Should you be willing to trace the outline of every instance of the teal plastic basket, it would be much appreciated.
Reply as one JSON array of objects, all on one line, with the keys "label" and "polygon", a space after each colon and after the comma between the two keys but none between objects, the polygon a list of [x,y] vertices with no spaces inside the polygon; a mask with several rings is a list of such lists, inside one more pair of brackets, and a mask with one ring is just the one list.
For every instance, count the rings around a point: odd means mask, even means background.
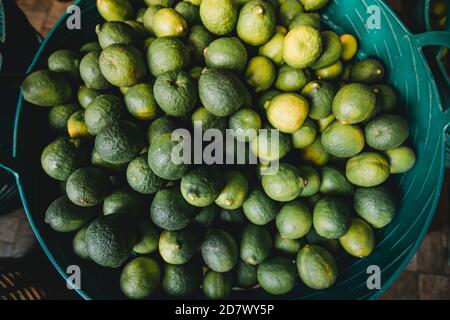
[{"label": "teal plastic basket", "polygon": [[[377,245],[372,255],[363,259],[357,259],[343,253],[338,257],[339,277],[333,288],[316,291],[308,288],[299,281],[292,293],[279,297],[271,296],[259,289],[233,292],[231,299],[375,299],[387,289],[403,270],[416,251],[430,224],[440,195],[443,180],[445,163],[444,131],[450,122],[450,112],[443,108],[435,81],[422,51],[423,47],[436,45],[450,47],[450,34],[446,32],[432,32],[415,35],[411,34],[388,6],[381,0],[333,0],[324,13],[324,22],[336,32],[354,34],[359,40],[361,51],[359,58],[375,56],[382,60],[386,66],[389,74],[388,82],[396,88],[400,96],[399,107],[411,123],[411,133],[409,142],[417,152],[417,162],[414,168],[406,174],[396,176],[393,182],[400,206],[394,221],[376,234]],[[47,128],[47,109],[31,106],[20,99],[17,106],[12,155],[3,154],[1,158],[2,166],[15,175],[24,206],[35,233],[44,250],[61,275],[67,280],[66,268],[71,265],[80,265],[82,272],[81,288],[76,289],[85,299],[118,299],[123,297],[119,289],[119,270],[102,268],[90,262],[82,261],[73,254],[71,244],[73,234],[63,234],[52,231],[44,222],[44,213],[49,203],[57,197],[58,183],[50,180],[41,169],[39,160],[42,149],[55,136]],[[45,68],[46,58],[52,51],[62,48],[76,48],[95,37],[94,26],[101,21],[93,1],[88,0],[77,2],[82,10],[82,31],[67,31],[64,17],[52,31],[41,47],[29,71]],[[381,288],[370,290],[367,285],[367,267],[377,265],[381,271]],[[366,22],[373,8],[379,9],[381,29],[367,29]]]}]

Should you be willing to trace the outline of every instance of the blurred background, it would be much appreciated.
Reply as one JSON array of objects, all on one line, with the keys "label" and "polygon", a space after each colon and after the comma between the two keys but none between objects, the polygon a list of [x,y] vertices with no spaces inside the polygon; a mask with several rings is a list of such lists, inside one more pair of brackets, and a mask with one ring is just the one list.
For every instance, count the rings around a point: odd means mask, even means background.
[{"label": "blurred background", "polygon": [[[36,240],[17,197],[12,196],[14,191],[12,179],[5,186],[9,185],[10,190],[0,190],[0,194],[10,194],[7,206],[3,204],[0,196],[0,299],[81,299],[75,292],[67,289],[64,282],[46,257]],[[440,203],[431,227],[420,248],[406,269],[389,290],[380,299],[450,299],[450,229],[449,225],[450,215],[449,204],[450,172],[448,169]],[[16,3],[23,12],[33,28],[44,38],[59,18],[63,15],[66,9],[74,1],[66,0],[3,0],[4,5],[7,2]],[[416,31],[418,25],[412,21],[415,0],[387,0],[412,31]],[[436,15],[432,20],[434,29],[438,29],[445,25],[446,17],[442,16],[442,12],[446,12],[449,0],[437,0],[432,3],[432,14]]]}]

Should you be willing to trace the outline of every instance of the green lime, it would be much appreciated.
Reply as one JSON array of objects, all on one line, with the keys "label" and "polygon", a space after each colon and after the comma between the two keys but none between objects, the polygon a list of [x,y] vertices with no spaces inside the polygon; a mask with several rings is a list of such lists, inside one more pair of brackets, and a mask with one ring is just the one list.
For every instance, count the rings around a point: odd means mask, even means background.
[{"label": "green lime", "polygon": [[181,1],[175,6],[175,10],[181,14],[185,19],[188,25],[192,26],[201,22],[200,20],[199,7],[193,4],[186,1]]},{"label": "green lime", "polygon": [[97,97],[92,101],[86,109],[84,115],[84,119],[89,131],[93,135],[97,135],[106,128],[111,125],[117,122],[124,117],[126,113],[124,105],[122,100],[116,96],[109,94],[105,94]]},{"label": "green lime", "polygon": [[365,127],[365,132],[367,144],[371,147],[378,150],[385,150],[397,148],[406,140],[409,135],[409,123],[403,118],[397,115],[385,114],[380,116],[379,116],[369,122]]},{"label": "green lime", "polygon": [[392,174],[403,173],[408,171],[414,166],[416,159],[415,152],[410,148],[405,146],[401,146],[396,148],[387,150],[385,151],[385,155],[390,165],[390,173]]},{"label": "green lime", "polygon": [[107,21],[124,21],[133,19],[134,15],[133,8],[131,4],[128,0],[97,0],[97,7],[98,11],[103,18]]},{"label": "green lime", "polygon": [[314,70],[315,72],[316,77],[320,80],[334,80],[338,78],[342,75],[344,71],[344,67],[341,61],[339,59],[338,61],[331,65],[323,68]]},{"label": "green lime", "polygon": [[193,112],[191,116],[191,121],[194,128],[199,128],[201,125],[201,130],[204,132],[210,129],[217,129],[223,131],[227,128],[228,123],[227,118],[217,116],[208,111],[205,107],[200,107]]},{"label": "green lime", "polygon": [[67,131],[70,137],[73,138],[88,139],[92,137],[85,122],[84,113],[86,112],[83,110],[79,110],[72,114],[69,118],[67,122]]},{"label": "green lime", "polygon": [[302,149],[300,155],[302,159],[313,164],[318,166],[322,166],[326,164],[330,159],[330,155],[326,150],[322,144],[321,139],[319,136],[313,143],[306,147]]},{"label": "green lime", "polygon": [[216,300],[222,300],[228,297],[232,291],[233,283],[233,275],[229,272],[221,273],[213,271],[208,271],[203,279],[202,289],[204,294],[207,299]]},{"label": "green lime", "polygon": [[93,89],[89,89],[88,87],[84,86],[80,86],[77,93],[77,97],[78,101],[82,107],[86,109],[89,104],[98,96],[102,94],[102,93],[98,91]]},{"label": "green lime", "polygon": [[69,79],[74,80],[80,80],[79,64],[80,65],[81,58],[80,54],[74,51],[70,50],[66,50],[58,50],[51,54],[48,59],[48,66],[49,70],[54,72],[61,73],[68,77]]},{"label": "green lime", "polygon": [[321,179],[319,174],[316,169],[310,166],[300,166],[299,168],[298,166],[299,174],[305,181],[305,186],[301,193],[300,192],[300,197],[309,197],[314,195],[318,193],[321,185]]},{"label": "green lime", "polygon": [[301,280],[309,287],[316,290],[329,288],[335,283],[337,276],[337,268],[336,263],[332,255],[328,251],[317,245],[305,245],[299,252],[296,260],[298,272]]},{"label": "green lime", "polygon": [[349,181],[355,185],[365,187],[371,187],[376,186],[386,181],[389,176],[389,165],[385,157],[379,154],[372,152],[364,152],[349,159],[346,165],[346,176]]},{"label": "green lime", "polygon": [[342,246],[346,252],[354,256],[359,258],[363,258],[369,256],[372,252],[374,248],[375,244],[375,239],[373,231],[369,224],[361,219],[357,218],[353,218],[350,223],[350,226],[347,232],[344,236],[340,237],[339,241]]},{"label": "green lime", "polygon": [[184,71],[167,71],[157,77],[153,88],[156,101],[162,110],[167,114],[176,117],[182,117],[188,115],[193,110],[198,99],[197,93],[198,91],[196,82],[188,72]]},{"label": "green lime", "polygon": [[176,37],[162,37],[153,41],[147,51],[147,60],[151,73],[156,77],[167,71],[187,69],[190,63],[190,59],[188,51],[185,45]]},{"label": "green lime", "polygon": [[183,148],[184,143],[187,143],[182,139],[178,141],[172,139],[172,132],[167,132],[169,133],[162,134],[154,139],[150,145],[148,152],[148,162],[151,169],[155,174],[161,178],[168,180],[179,180],[185,175],[189,168],[188,164],[181,162],[174,161],[172,154],[174,147]]},{"label": "green lime", "polygon": [[296,255],[302,246],[304,242],[303,239],[286,239],[282,237],[281,236],[278,232],[276,232],[274,238],[274,248],[283,253],[290,256],[292,255]]},{"label": "green lime", "polygon": [[257,269],[257,276],[258,282],[264,290],[274,295],[280,295],[285,294],[289,292],[294,288],[295,282],[295,268],[292,262],[288,258],[275,256],[269,258],[259,265]]},{"label": "green lime", "polygon": [[150,34],[154,34],[153,27],[153,21],[156,14],[159,10],[163,8],[162,6],[158,5],[150,5],[146,10],[143,17],[143,24],[146,31]]},{"label": "green lime", "polygon": [[261,0],[251,0],[244,5],[241,9],[239,15],[236,28],[237,33],[240,39],[253,46],[259,46],[268,42],[272,36],[275,30],[276,20],[276,16],[272,7],[268,2]]},{"label": "green lime", "polygon": [[169,36],[182,37],[187,34],[188,28],[187,23],[185,19],[179,12],[172,8],[164,8],[157,11],[154,15],[152,21],[152,28],[153,32],[157,38]]},{"label": "green lime", "polygon": [[156,175],[151,169],[148,164],[147,155],[143,154],[138,157],[130,162],[127,167],[126,174],[127,181],[130,187],[134,190],[140,193],[145,194],[151,194],[155,193],[161,189],[167,182]]},{"label": "green lime", "polygon": [[296,15],[305,11],[301,3],[297,0],[282,0],[284,1],[279,1],[280,5],[280,7],[278,13],[278,21],[280,21],[283,26],[288,27],[289,24]]},{"label": "green lime", "polygon": [[261,129],[262,124],[261,119],[258,113],[251,109],[247,108],[239,110],[230,117],[228,127],[229,129],[233,130],[232,133],[236,140],[241,141],[250,141],[257,137],[259,129]]},{"label": "green lime", "polygon": [[216,40],[212,41],[209,45],[204,51],[205,62],[208,67],[216,68],[225,69],[237,72],[241,72],[245,69],[247,62],[248,57],[246,48],[238,38],[234,37],[223,37]]},{"label": "green lime", "polygon": [[[193,54],[197,62],[203,62],[205,49],[213,42],[214,38],[213,34],[212,34],[202,25],[193,25],[190,29],[186,42],[189,47],[193,50]],[[232,52],[235,53],[235,51]]]},{"label": "green lime", "polygon": [[284,65],[279,68],[277,77],[275,83],[275,87],[279,90],[286,92],[295,92],[301,90],[310,80],[310,76],[308,71],[306,70],[297,69],[293,68],[288,65]]},{"label": "green lime", "polygon": [[262,111],[264,111],[268,109],[271,100],[278,95],[282,93],[281,92],[277,90],[271,90],[262,94],[258,100],[258,108]]},{"label": "green lime", "polygon": [[383,186],[375,186],[377,187],[363,188],[358,188],[354,195],[353,206],[358,215],[366,221],[373,227],[378,229],[388,225],[393,220],[397,207],[396,201],[390,190]]},{"label": "green lime", "polygon": [[106,22],[103,24],[98,24],[95,29],[101,48],[104,49],[109,46],[113,44],[126,44],[135,46],[139,44],[140,38],[138,33],[128,24],[124,22],[116,21],[112,21],[110,22]]},{"label": "green lime", "polygon": [[313,223],[315,231],[321,236],[327,239],[338,239],[346,233],[349,227],[350,218],[349,211],[345,204],[339,199],[334,197],[324,196],[315,205],[313,213]]},{"label": "green lime", "polygon": [[224,181],[220,172],[217,168],[208,166],[196,169],[184,175],[181,180],[180,187],[181,192],[185,200],[190,204],[197,207],[206,207],[213,203],[221,193],[224,187]]},{"label": "green lime", "polygon": [[245,72],[245,76],[249,85],[253,88],[255,92],[263,92],[268,90],[273,84],[275,80],[276,74],[275,68],[271,60],[263,56],[255,56],[248,62],[247,68]]},{"label": "green lime", "polygon": [[308,11],[316,11],[320,9],[321,9],[328,4],[329,0],[300,0],[300,1],[303,5],[305,10]]},{"label": "green lime", "polygon": [[339,36],[334,32],[330,31],[326,31],[321,33],[323,49],[321,54],[319,58],[311,67],[313,69],[321,69],[329,66],[333,64],[339,60],[342,54],[342,45]]},{"label": "green lime", "polygon": [[285,163],[280,163],[278,169],[274,174],[266,175],[262,176],[262,186],[266,194],[272,199],[276,201],[282,202],[286,202],[291,201],[298,197],[307,183],[300,175],[299,170],[295,167],[289,164]]},{"label": "green lime", "polygon": [[253,153],[259,158],[265,161],[273,161],[278,160],[284,157],[291,150],[292,146],[290,136],[275,129],[266,128],[264,127],[259,133],[258,137],[252,140],[250,144],[250,148]]},{"label": "green lime", "polygon": [[291,30],[298,26],[300,26],[304,25],[312,27],[318,30],[322,29],[321,28],[321,18],[319,14],[311,13],[298,13],[295,17],[291,19],[288,26],[289,30]]},{"label": "green lime", "polygon": [[285,36],[286,35],[280,32],[275,32],[271,39],[259,48],[258,53],[259,55],[264,56],[272,60],[276,65],[280,65],[284,63],[283,56],[283,45]]},{"label": "green lime", "polygon": [[218,35],[225,35],[230,33],[234,30],[238,17],[238,10],[234,0],[202,0],[200,7],[200,14],[201,20],[204,26],[212,33]]},{"label": "green lime", "polygon": [[270,103],[269,107],[267,110],[267,118],[271,125],[282,132],[289,133],[293,133],[300,129],[308,115],[309,109],[309,104],[307,100],[298,94],[292,93],[283,93],[273,98]]},{"label": "green lime", "polygon": [[222,208],[230,210],[234,210],[240,208],[243,204],[247,197],[249,192],[249,185],[247,180],[245,176],[241,173],[237,171],[227,171],[224,175],[225,182],[225,186],[215,201],[216,204]]},{"label": "green lime", "polygon": [[350,124],[354,124],[359,123],[369,118],[375,109],[376,99],[375,93],[368,87],[366,85],[353,83],[343,86],[337,93],[333,101],[332,110],[338,120],[343,123]]},{"label": "green lime", "polygon": [[176,265],[184,264],[190,261],[197,249],[197,239],[195,234],[189,229],[182,229],[184,230],[172,231],[164,231],[160,234],[158,249],[159,247],[159,252],[164,261],[171,264]]},{"label": "green lime", "polygon": [[102,73],[99,64],[100,51],[94,51],[89,53],[84,56],[80,63],[80,75],[86,86],[86,87],[90,89],[101,90],[110,89],[111,85],[105,78]]},{"label": "green lime", "polygon": [[277,202],[268,197],[263,190],[255,189],[249,195],[245,201],[243,205],[243,211],[247,219],[252,223],[258,225],[265,225],[274,220],[278,212],[279,208]]},{"label": "green lime", "polygon": [[397,94],[394,89],[390,86],[382,84],[378,85],[373,85],[371,88],[373,89],[377,96],[377,103],[379,106],[382,112],[391,112],[395,110],[397,102]]},{"label": "green lime", "polygon": [[80,106],[74,102],[70,104],[66,104],[58,106],[52,107],[48,115],[48,119],[50,128],[56,131],[63,132],[63,133],[67,132],[67,122],[71,115],[80,110]]},{"label": "green lime", "polygon": [[355,82],[366,83],[374,83],[382,81],[384,77],[385,72],[384,67],[381,62],[375,59],[365,59],[355,63],[351,70],[351,80]]},{"label": "green lime", "polygon": [[309,118],[307,118],[299,130],[291,134],[293,148],[298,149],[302,149],[307,147],[313,143],[316,139],[318,132],[317,126],[314,122],[314,121]]},{"label": "green lime", "polygon": [[141,52],[133,46],[120,44],[114,44],[103,50],[99,58],[99,64],[101,72],[108,82],[119,87],[130,87],[135,85],[144,79],[147,74],[147,66]]},{"label": "green lime", "polygon": [[322,134],[321,139],[322,144],[327,152],[332,155],[338,157],[344,158],[348,158],[356,155],[362,151],[365,145],[364,135],[362,130],[357,125],[343,124],[339,121],[335,121],[335,122],[329,125]]},{"label": "green lime", "polygon": [[344,34],[340,36],[340,40],[342,44],[342,55],[341,57],[343,61],[349,61],[353,59],[353,58],[356,54],[358,50],[358,44],[357,39],[352,35],[348,34]]},{"label": "green lime", "polygon": [[147,132],[147,136],[148,144],[152,144],[153,141],[162,134],[169,133],[176,129],[176,125],[173,119],[169,117],[160,117],[154,120],[149,126]]},{"label": "green lime", "polygon": [[277,229],[282,237],[288,239],[297,239],[301,238],[307,234],[312,226],[312,216],[310,211],[307,206],[298,201],[294,201],[284,205],[281,209],[279,213],[276,218],[276,223]]},{"label": "green lime", "polygon": [[156,226],[152,223],[146,219],[143,219],[138,222],[137,228],[138,226],[138,234],[137,241],[133,248],[133,252],[140,254],[149,254],[154,252],[158,249],[158,245],[160,234],[160,232]]},{"label": "green lime", "polygon": [[332,114],[332,104],[336,91],[334,87],[331,83],[324,81],[311,81],[302,89],[301,93],[304,97],[308,99],[310,105],[310,109],[309,116],[313,119],[317,120],[326,118]]},{"label": "green lime", "polygon": [[147,297],[153,293],[160,284],[161,272],[159,265],[152,259],[145,257],[138,257],[128,263],[122,271],[120,278],[120,285],[123,293],[128,297],[134,299],[142,299]]},{"label": "green lime", "polygon": [[139,84],[130,88],[125,95],[125,101],[126,107],[129,113],[138,120],[142,120],[146,121],[154,119],[160,112],[160,110],[154,96],[152,87],[148,84]]},{"label": "green lime", "polygon": [[28,75],[23,82],[21,88],[25,100],[31,103],[39,106],[52,107],[66,103],[70,98],[72,94],[72,89],[69,83],[63,75],[49,70],[39,70]]},{"label": "green lime", "polygon": [[319,31],[309,26],[299,26],[289,31],[284,40],[283,53],[283,57],[285,62],[292,67],[301,69],[312,66],[317,60],[319,58],[322,51],[322,39]]},{"label": "green lime", "polygon": [[320,185],[320,189],[319,191],[323,194],[327,195],[344,196],[350,196],[354,193],[354,189],[353,185],[349,182],[345,176],[344,172],[338,169],[334,168],[330,166],[324,166],[321,170],[321,174],[322,180]]}]

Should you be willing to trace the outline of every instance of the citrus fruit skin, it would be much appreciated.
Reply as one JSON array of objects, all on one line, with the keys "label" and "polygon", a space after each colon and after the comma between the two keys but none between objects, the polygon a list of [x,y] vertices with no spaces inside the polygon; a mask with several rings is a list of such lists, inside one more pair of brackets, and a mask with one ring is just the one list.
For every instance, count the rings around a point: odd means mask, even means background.
[{"label": "citrus fruit skin", "polygon": [[147,74],[147,66],[141,52],[133,46],[120,44],[114,44],[103,50],[99,58],[99,64],[101,72],[108,82],[119,87],[130,87],[135,85],[142,81]]},{"label": "citrus fruit skin", "polygon": [[200,7],[200,14],[201,20],[204,26],[212,33],[218,35],[225,35],[230,33],[234,30],[238,17],[238,12],[236,4],[233,0],[202,0]]},{"label": "citrus fruit skin", "polygon": [[351,69],[351,80],[355,82],[371,84],[379,82],[383,80],[385,72],[384,67],[381,62],[375,59],[366,59],[357,62]]},{"label": "citrus fruit skin", "polygon": [[271,88],[275,80],[276,76],[276,72],[275,67],[271,60],[263,56],[255,56],[248,62],[247,68],[245,72],[245,76],[249,85],[253,88],[255,92],[262,92],[266,91]]},{"label": "citrus fruit skin", "polygon": [[309,117],[315,120],[318,120],[326,118],[332,114],[332,104],[336,91],[333,85],[325,81],[316,80],[310,82],[303,87],[301,94],[309,101],[310,107]]},{"label": "citrus fruit skin", "polygon": [[375,118],[368,123],[365,128],[365,132],[367,143],[372,148],[383,151],[396,148],[403,144],[409,135],[409,123],[403,118],[397,115],[385,114]]},{"label": "citrus fruit skin", "polygon": [[310,211],[307,206],[298,201],[294,201],[284,205],[281,209],[279,213],[276,218],[276,225],[279,232],[282,237],[288,239],[293,239],[293,240],[301,238],[307,234],[312,226],[312,216]]},{"label": "citrus fruit skin", "polygon": [[397,207],[394,197],[386,187],[382,186],[375,186],[377,187],[361,188],[356,189],[353,199],[353,206],[358,215],[363,219],[369,223],[372,227],[377,229],[382,228],[391,222],[394,218]]},{"label": "citrus fruit skin", "polygon": [[259,0],[251,0],[244,5],[241,9],[239,15],[236,28],[239,38],[245,42],[253,46],[259,46],[264,44],[269,41],[275,31],[276,19],[275,13],[271,5],[265,1]]},{"label": "citrus fruit skin", "polygon": [[305,245],[298,253],[296,261],[298,273],[302,281],[309,287],[315,289],[325,289],[330,287],[335,283],[337,276],[337,267],[333,257],[327,250],[317,245]]},{"label": "citrus fruit skin", "polygon": [[326,128],[322,134],[321,139],[322,144],[328,153],[334,156],[344,158],[348,158],[356,155],[362,151],[365,145],[364,135],[362,130],[356,125],[343,124],[338,121],[336,121]]},{"label": "citrus fruit skin", "polygon": [[298,94],[290,93],[285,93],[277,96],[271,100],[267,113],[267,117],[271,125],[282,132],[287,133],[293,133],[300,129],[307,117],[309,110],[309,104],[307,100]]},{"label": "citrus fruit skin", "polygon": [[203,279],[202,287],[203,293],[207,299],[216,300],[225,299],[231,292],[233,285],[233,276],[231,272],[224,272],[224,273],[212,271],[208,271]]},{"label": "citrus fruit skin", "polygon": [[313,164],[317,166],[322,166],[326,164],[330,159],[331,155],[327,152],[322,144],[320,137],[318,137],[313,143],[301,150],[301,151],[300,155],[302,159]]},{"label": "citrus fruit skin", "polygon": [[341,57],[343,61],[349,61],[354,58],[358,50],[358,43],[356,39],[353,35],[348,34],[344,34],[340,36],[340,40],[342,44],[342,55]]},{"label": "citrus fruit skin", "polygon": [[296,69],[291,67],[287,65],[284,65],[279,68],[277,77],[275,83],[275,87],[279,90],[286,92],[297,92],[303,88],[310,80],[310,73],[306,70]]},{"label": "citrus fruit skin", "polygon": [[314,230],[321,236],[327,239],[337,239],[344,235],[348,231],[350,217],[348,208],[346,206],[342,201],[335,197],[325,196],[318,201],[314,207],[313,214],[313,220]]},{"label": "citrus fruit skin", "polygon": [[304,121],[304,122],[300,129],[291,134],[292,140],[292,147],[296,149],[302,149],[307,147],[313,143],[316,139],[318,132],[317,126],[314,121],[308,118]]},{"label": "citrus fruit skin", "polygon": [[334,32],[330,31],[325,31],[321,33],[323,48],[322,52],[319,59],[310,67],[314,69],[319,69],[327,67],[333,64],[338,61],[342,54],[342,44],[340,40],[338,35]]},{"label": "citrus fruit skin", "polygon": [[285,294],[289,292],[294,288],[295,280],[295,268],[291,261],[288,258],[276,256],[275,257],[271,257],[259,265],[257,269],[257,274],[258,282],[264,290],[274,295],[280,295]]},{"label": "citrus fruit skin", "polygon": [[147,50],[147,60],[151,73],[156,77],[167,71],[178,70],[183,70],[187,69],[190,63],[190,58],[186,46],[176,37],[161,37],[163,38],[158,38],[151,43]]},{"label": "citrus fruit skin", "polygon": [[336,119],[345,124],[354,124],[359,123],[369,118],[374,111],[376,102],[376,95],[367,85],[353,83],[346,85],[339,90],[334,98],[332,106],[332,110],[336,117]]},{"label": "citrus fruit skin", "polygon": [[281,65],[284,63],[283,56],[283,46],[285,35],[284,33],[279,32],[275,32],[275,33],[271,39],[259,48],[258,53],[258,54],[266,57],[270,59],[277,65]]},{"label": "citrus fruit skin", "polygon": [[126,296],[132,299],[142,299],[150,295],[159,285],[161,278],[161,271],[159,265],[152,259],[145,257],[138,257],[127,264],[123,270],[120,279],[121,288]]},{"label": "citrus fruit skin", "polygon": [[245,68],[247,64],[248,57],[247,50],[239,38],[235,37],[223,37],[216,40],[212,41],[204,51],[205,62],[208,67],[224,69],[230,70],[236,72],[242,72]]},{"label": "citrus fruit skin", "polygon": [[389,162],[390,166],[390,173],[392,174],[403,173],[409,171],[414,165],[416,161],[416,157],[414,151],[410,148],[405,146],[401,146],[393,149],[386,150],[385,155]]},{"label": "citrus fruit skin", "polygon": [[300,0],[301,3],[306,11],[315,11],[321,9],[328,4],[329,0]]},{"label": "citrus fruit skin", "polygon": [[363,187],[371,187],[376,186],[386,181],[389,176],[389,165],[385,157],[375,152],[364,152],[349,159],[346,165],[346,176],[349,181],[355,185]]},{"label": "citrus fruit skin", "polygon": [[288,32],[284,40],[283,53],[283,58],[286,63],[292,67],[303,69],[312,66],[318,59],[322,51],[322,39],[319,31],[309,26],[298,26]]},{"label": "citrus fruit skin", "polygon": [[276,201],[282,202],[286,202],[291,201],[298,197],[306,184],[305,180],[301,177],[298,169],[290,164],[283,163],[280,164],[277,172],[273,174],[269,175],[264,175],[261,182],[264,190],[267,195],[272,199]]},{"label": "citrus fruit skin", "polygon": [[369,224],[361,219],[357,218],[353,218],[350,223],[350,226],[346,234],[339,239],[340,243],[346,252],[356,257],[361,258],[366,257],[371,254],[374,248],[375,244],[375,239],[373,231]]},{"label": "citrus fruit skin", "polygon": [[181,37],[185,36],[188,30],[188,26],[186,21],[184,17],[180,13],[174,9],[170,8],[164,8],[157,11],[154,16],[152,22],[152,30],[156,37],[172,36]]},{"label": "citrus fruit skin", "polygon": [[133,19],[133,8],[129,1],[125,0],[97,0],[97,8],[101,16],[107,21],[124,21]]},{"label": "citrus fruit skin", "polygon": [[27,76],[21,86],[23,94],[25,100],[38,106],[51,107],[66,103],[70,98],[72,94],[72,90],[70,84],[61,74],[47,70],[40,70],[34,72]]}]

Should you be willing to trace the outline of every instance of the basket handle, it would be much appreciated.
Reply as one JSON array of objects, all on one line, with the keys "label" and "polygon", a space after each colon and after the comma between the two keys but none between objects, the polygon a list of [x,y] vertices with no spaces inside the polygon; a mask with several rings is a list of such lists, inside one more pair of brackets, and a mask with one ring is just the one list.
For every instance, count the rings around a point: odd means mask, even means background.
[{"label": "basket handle", "polygon": [[[448,77],[447,71],[443,65],[438,63],[438,69],[435,73],[436,78],[438,79],[437,84],[442,103],[444,107],[443,113],[444,133],[446,136],[446,164],[447,168],[450,168],[450,95],[448,91],[448,84],[446,80]],[[450,49],[450,31],[432,31],[429,32],[413,35],[418,47],[436,46]],[[450,26],[447,23],[447,28]]]}]

